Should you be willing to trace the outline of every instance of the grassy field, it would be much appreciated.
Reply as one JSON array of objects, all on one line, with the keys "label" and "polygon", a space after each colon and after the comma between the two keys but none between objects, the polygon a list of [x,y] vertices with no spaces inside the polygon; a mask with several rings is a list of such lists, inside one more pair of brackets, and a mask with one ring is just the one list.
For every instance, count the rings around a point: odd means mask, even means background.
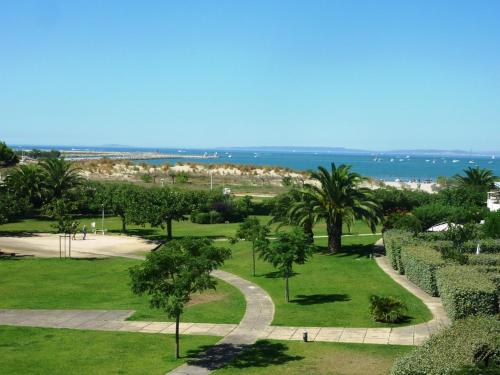
[{"label": "grassy field", "polygon": [[[217,238],[224,237],[234,237],[239,225],[238,223],[219,224],[196,224],[187,220],[173,223],[173,233],[174,237],[192,236]],[[51,220],[40,218],[34,219],[25,219],[10,223],[0,225],[0,234],[19,233],[23,232],[36,233],[56,232],[54,226],[55,222]],[[151,239],[164,239],[166,235],[166,230],[159,228],[152,228],[148,225],[144,226],[132,225],[127,225],[127,230],[128,234],[136,235]],[[104,228],[110,233],[121,233],[122,227],[120,217],[105,217]],[[344,229],[344,234],[366,234],[371,232],[367,225],[361,221],[357,221],[350,229],[346,227]],[[89,231],[91,222],[96,222],[97,229],[101,228],[101,217],[83,217],[79,219],[80,228],[85,224]],[[324,223],[318,223],[315,228],[315,235],[326,235],[326,227]],[[271,220],[271,216],[257,216],[262,223],[267,223]],[[272,229],[274,230],[277,226],[273,224]],[[379,233],[380,228],[376,229]]]},{"label": "grassy field", "polygon": [[261,340],[257,342],[251,349],[243,353],[228,365],[222,369],[215,371],[216,375],[235,374],[280,374],[287,375],[318,374],[341,375],[378,375],[387,374],[396,357],[409,351],[413,347],[401,346],[354,344],[328,343],[315,342],[307,343],[296,341]]},{"label": "grassy field", "polygon": [[[63,309],[131,309],[137,311],[131,319],[161,321],[170,320],[162,311],[150,308],[147,296],[139,297],[130,292],[128,268],[140,262],[136,260],[121,258],[87,260],[33,259],[15,259],[3,258],[0,262],[0,308]],[[187,322],[238,323],[243,316],[245,309],[245,301],[243,295],[234,287],[222,281],[218,281],[217,290],[194,295],[191,303],[182,315],[181,320]]]},{"label": "grassy field", "polygon": [[[421,323],[431,319],[431,313],[421,301],[396,283],[378,267],[374,260],[369,258],[372,246],[376,239],[375,235],[367,237],[343,237],[343,251],[335,255],[328,255],[324,253],[317,253],[304,265],[294,267],[296,275],[290,279],[291,302],[286,303],[284,297],[284,281],[269,264],[259,260],[257,264],[257,277],[251,275],[251,245],[246,242],[240,242],[233,246],[233,257],[225,263],[223,269],[236,274],[261,286],[271,295],[276,307],[273,325],[298,326],[375,327],[381,327],[389,325],[373,321],[369,313],[369,297],[373,294],[398,297],[408,305],[408,318],[402,325]],[[326,245],[326,239],[321,239],[316,242],[321,245]]]},{"label": "grassy field", "polygon": [[75,374],[155,374],[162,375],[188,360],[202,348],[215,343],[220,338],[203,336],[181,336],[181,354],[183,358],[175,361],[174,356],[175,341],[173,335],[114,332],[86,331],[74,330],[0,326],[0,345],[2,358],[0,362],[0,374],[16,375],[21,374],[58,375]]}]

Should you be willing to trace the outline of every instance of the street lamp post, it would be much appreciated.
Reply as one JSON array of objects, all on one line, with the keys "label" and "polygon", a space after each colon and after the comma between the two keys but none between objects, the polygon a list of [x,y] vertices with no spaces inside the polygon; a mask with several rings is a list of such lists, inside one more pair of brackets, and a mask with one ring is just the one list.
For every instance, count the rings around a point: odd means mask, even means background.
[{"label": "street lamp post", "polygon": [[104,208],[104,204],[102,204],[102,221],[101,223],[102,235],[104,235],[104,217],[105,213]]}]

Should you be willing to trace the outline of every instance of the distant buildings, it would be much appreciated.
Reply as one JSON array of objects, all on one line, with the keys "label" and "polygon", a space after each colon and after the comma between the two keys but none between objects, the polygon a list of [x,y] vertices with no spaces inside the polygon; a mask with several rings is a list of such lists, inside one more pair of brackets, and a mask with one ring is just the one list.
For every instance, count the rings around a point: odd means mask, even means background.
[{"label": "distant buildings", "polygon": [[495,190],[488,192],[487,201],[487,206],[490,211],[495,212],[499,210],[500,210],[500,182],[496,182],[495,185]]}]

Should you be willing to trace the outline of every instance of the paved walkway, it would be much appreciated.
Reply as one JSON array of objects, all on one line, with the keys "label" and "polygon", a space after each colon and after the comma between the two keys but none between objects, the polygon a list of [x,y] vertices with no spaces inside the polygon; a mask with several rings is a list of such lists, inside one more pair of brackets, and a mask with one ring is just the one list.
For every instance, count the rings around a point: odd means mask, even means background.
[{"label": "paved walkway", "polygon": [[[428,322],[412,326],[392,328],[355,328],[333,327],[281,327],[271,326],[274,314],[274,305],[271,298],[263,289],[252,283],[233,274],[219,270],[214,271],[213,275],[236,287],[244,294],[246,301],[246,312],[240,324],[181,323],[180,330],[181,334],[208,335],[223,336],[223,339],[196,359],[173,370],[170,374],[208,374],[212,371],[223,366],[243,350],[259,339],[302,340],[303,333],[307,332],[309,341],[406,345],[418,345],[442,327],[450,323],[439,299],[428,295],[390,267],[385,256],[376,257],[377,264],[395,281],[424,302],[433,314],[433,319]],[[175,326],[173,322],[159,322],[125,321],[132,314],[133,310],[0,310],[0,325],[11,325],[64,328],[151,333],[174,333]],[[145,257],[131,254],[116,254],[106,251],[104,255],[116,255],[139,259]],[[380,239],[375,246],[384,246]],[[91,254],[101,253],[97,251]]]}]

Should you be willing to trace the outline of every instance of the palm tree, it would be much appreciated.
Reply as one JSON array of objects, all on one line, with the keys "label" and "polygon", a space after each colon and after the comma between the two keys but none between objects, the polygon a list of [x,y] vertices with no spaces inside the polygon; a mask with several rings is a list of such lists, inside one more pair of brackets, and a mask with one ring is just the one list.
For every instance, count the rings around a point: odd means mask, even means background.
[{"label": "palm tree", "polygon": [[305,186],[303,192],[308,195],[312,202],[314,212],[316,219],[324,219],[326,222],[328,238],[328,249],[331,253],[338,252],[341,248],[342,227],[343,223],[351,224],[357,219],[365,220],[374,233],[377,225],[383,216],[381,208],[375,199],[370,189],[359,186],[366,179],[357,173],[351,171],[351,166],[341,165],[338,167],[332,162],[330,171],[323,167],[318,167],[318,171],[312,172],[311,177],[316,182]]},{"label": "palm tree", "polygon": [[15,168],[6,178],[6,183],[8,190],[17,195],[17,196],[26,197],[31,205],[35,207],[39,207],[42,205],[45,191],[44,177],[41,168],[35,165],[21,165]]},{"label": "palm tree", "polygon": [[482,168],[478,167],[473,168],[469,167],[463,171],[465,175],[455,175],[454,178],[458,185],[459,186],[465,188],[473,188],[485,191],[492,188],[497,177],[493,174],[492,170]]},{"label": "palm tree", "polygon": [[284,225],[290,225],[300,227],[305,233],[309,243],[314,243],[313,225],[318,221],[318,218],[314,211],[314,205],[312,200],[309,195],[298,189],[291,189],[291,190],[277,199],[274,211],[274,216],[270,223],[279,223],[277,230]]},{"label": "palm tree", "polygon": [[72,163],[63,159],[55,158],[50,158],[44,160],[40,163],[48,189],[50,189],[52,197],[57,199],[61,198],[71,191],[78,187],[83,183],[83,178],[79,175],[80,170]]}]

